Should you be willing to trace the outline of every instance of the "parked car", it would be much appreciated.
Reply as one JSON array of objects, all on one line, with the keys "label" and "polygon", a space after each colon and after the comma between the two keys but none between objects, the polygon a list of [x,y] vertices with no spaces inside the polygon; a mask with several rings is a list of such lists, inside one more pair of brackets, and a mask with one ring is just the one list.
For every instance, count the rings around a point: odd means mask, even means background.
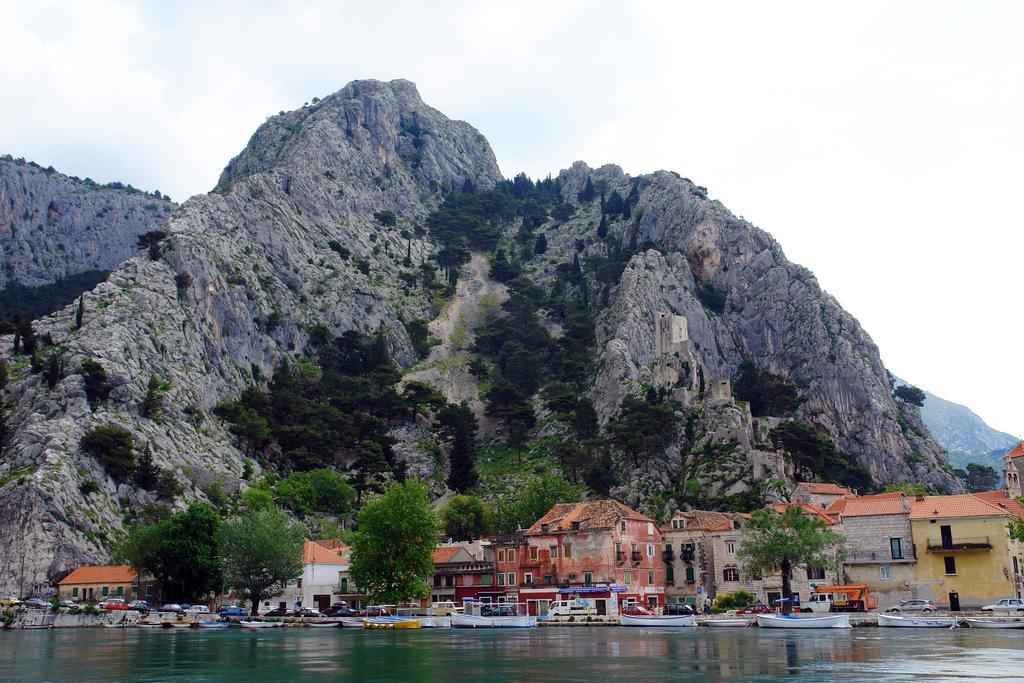
[{"label": "parked car", "polygon": [[175,603],[169,603],[171,604],[166,604],[161,607],[156,611],[163,612],[167,612],[184,613],[185,609],[182,605]]},{"label": "parked car", "polygon": [[245,617],[249,616],[249,611],[245,608],[233,605],[221,605],[218,609],[218,614],[222,617]]},{"label": "parked car", "polygon": [[148,614],[152,609],[146,601],[141,600],[137,600],[130,603],[129,604],[130,609],[137,611],[144,614]]},{"label": "parked car", "polygon": [[209,606],[200,604],[196,604],[194,605],[189,605],[184,607],[185,613],[206,614],[210,613]]},{"label": "parked car", "polygon": [[309,618],[320,618],[324,616],[318,609],[314,608],[304,608],[295,611],[295,615],[300,617]]},{"label": "parked car", "polygon": [[73,600],[69,599],[61,599],[59,605],[62,608],[71,609],[75,609],[79,608],[78,603]]},{"label": "parked car", "polygon": [[52,606],[50,603],[37,597],[33,597],[28,599],[24,601],[23,606],[29,608],[44,609],[48,609]]},{"label": "parked car", "polygon": [[323,613],[325,617],[355,617],[360,616],[359,612],[351,608],[347,605],[334,605]]},{"label": "parked car", "polygon": [[264,614],[263,616],[268,617],[289,617],[293,616],[293,612],[285,608],[277,607]]},{"label": "parked car", "polygon": [[1012,598],[998,600],[996,603],[981,607],[981,611],[991,612],[995,612],[999,611],[1006,612],[1024,610],[1024,600]]},{"label": "parked car", "polygon": [[129,606],[122,598],[109,598],[98,603],[97,607],[109,610],[128,610]]},{"label": "parked car", "polygon": [[758,602],[749,605],[741,609],[736,610],[736,614],[767,614],[774,613],[773,609],[764,603]]},{"label": "parked car", "polygon": [[914,599],[910,600],[903,600],[898,605],[888,608],[886,612],[896,612],[914,611],[931,612],[936,610],[935,605],[930,601],[922,599]]},{"label": "parked car", "polygon": [[0,606],[16,606],[21,605],[21,600],[18,599],[12,596],[0,596]]}]

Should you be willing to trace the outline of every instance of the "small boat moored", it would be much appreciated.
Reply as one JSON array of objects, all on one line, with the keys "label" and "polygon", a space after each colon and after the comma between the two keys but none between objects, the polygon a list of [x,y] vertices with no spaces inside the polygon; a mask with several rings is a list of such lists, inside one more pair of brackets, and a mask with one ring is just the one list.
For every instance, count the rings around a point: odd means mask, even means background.
[{"label": "small boat moored", "polygon": [[405,617],[388,616],[384,617],[369,617],[364,620],[362,625],[364,629],[417,629],[421,628],[420,622],[417,618]]},{"label": "small boat moored", "polygon": [[319,621],[313,621],[307,622],[307,626],[314,628],[337,628],[341,626],[341,621],[337,620],[330,621],[324,620]]},{"label": "small boat moored", "polygon": [[721,627],[744,628],[749,626],[755,622],[742,619],[709,619],[704,622],[705,626],[714,627]]},{"label": "small boat moored", "polygon": [[198,623],[198,627],[202,629],[225,629],[229,628],[230,624],[228,621],[203,621]]},{"label": "small boat moored", "polygon": [[479,602],[467,597],[464,601],[463,613],[454,612],[450,615],[452,628],[529,628],[536,627],[537,623],[536,617],[530,616],[525,605],[514,603],[503,603],[493,604]]},{"label": "small boat moored", "polygon": [[833,628],[851,628],[848,613],[837,613],[819,616],[760,614],[756,615],[756,620],[759,627],[766,628],[812,629]]},{"label": "small boat moored", "polygon": [[697,627],[695,614],[655,614],[643,606],[634,603],[624,606],[620,614],[619,619],[621,626],[662,627]]},{"label": "small boat moored", "polygon": [[902,616],[880,613],[878,616],[878,627],[885,627],[916,628],[955,628],[959,620],[954,616]]},{"label": "small boat moored", "polygon": [[983,618],[969,618],[963,618],[963,622],[971,628],[992,629],[1020,629],[1024,628],[1024,620],[1003,619]]},{"label": "small boat moored", "polygon": [[283,622],[258,621],[242,620],[238,622],[242,627],[252,629],[260,629],[280,627],[283,626]]}]

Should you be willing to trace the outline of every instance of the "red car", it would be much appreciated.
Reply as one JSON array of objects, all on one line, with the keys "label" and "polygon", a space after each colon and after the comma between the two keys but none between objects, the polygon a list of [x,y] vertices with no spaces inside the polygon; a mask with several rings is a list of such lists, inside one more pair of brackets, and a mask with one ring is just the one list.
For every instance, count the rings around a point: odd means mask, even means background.
[{"label": "red car", "polygon": [[754,603],[742,609],[736,610],[736,614],[765,614],[774,613],[774,610],[763,603],[757,602],[759,603]]},{"label": "red car", "polygon": [[102,609],[113,610],[128,610],[132,608],[122,599],[114,598],[101,601],[97,606]]}]

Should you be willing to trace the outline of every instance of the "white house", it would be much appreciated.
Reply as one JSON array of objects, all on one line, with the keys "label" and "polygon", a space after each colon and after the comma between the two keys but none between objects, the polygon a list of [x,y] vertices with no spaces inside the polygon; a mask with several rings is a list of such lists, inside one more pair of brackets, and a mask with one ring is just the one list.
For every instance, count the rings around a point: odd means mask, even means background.
[{"label": "white house", "polygon": [[342,584],[348,582],[349,556],[348,548],[335,542],[324,542],[324,546],[317,542],[306,542],[304,547],[303,570],[301,578],[289,584],[283,593],[271,600],[264,601],[259,612],[264,613],[278,607],[289,609],[308,607],[326,610],[335,602],[339,602],[348,591]]}]

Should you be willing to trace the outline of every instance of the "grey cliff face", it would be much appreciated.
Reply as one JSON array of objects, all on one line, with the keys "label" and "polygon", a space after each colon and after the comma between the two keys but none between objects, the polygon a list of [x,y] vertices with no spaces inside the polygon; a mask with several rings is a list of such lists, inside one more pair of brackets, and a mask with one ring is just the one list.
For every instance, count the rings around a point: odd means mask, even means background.
[{"label": "grey cliff face", "polygon": [[[406,294],[397,277],[408,248],[416,265],[426,258],[432,246],[410,229],[438,203],[443,188],[459,187],[468,179],[478,187],[491,187],[501,176],[487,141],[467,124],[451,121],[421,102],[412,83],[362,81],[299,111],[271,118],[255,134],[248,148],[227,167],[216,192],[186,201],[164,226],[169,235],[161,261],[131,258],[85,298],[85,326],[74,331],[74,306],[35,323],[39,335],[50,333],[69,370],[52,392],[17,359],[12,359],[10,436],[0,474],[0,592],[23,592],[80,563],[107,559],[107,542],[124,527],[124,514],[154,500],[150,494],[115,484],[77,444],[90,427],[109,424],[130,429],[139,447],[149,444],[157,464],[173,470],[185,487],[185,498],[201,497],[212,481],[228,491],[237,488],[244,458],[209,411],[222,399],[269,375],[280,360],[302,352],[309,328],[321,324],[336,332],[385,330],[395,359],[407,365],[415,357],[401,320],[430,314],[422,294]],[[79,368],[88,357],[102,364],[115,386],[110,401],[89,409]],[[143,418],[138,408],[151,375],[170,382],[164,415],[156,421]],[[399,219],[394,227],[383,226],[372,214],[392,210]],[[100,492],[83,495],[80,485],[98,481]],[[9,336],[2,342],[5,355],[12,349]],[[328,243],[345,247],[344,257]]]},{"label": "grey cliff face", "polygon": [[[9,435],[0,465],[0,593],[24,593],[77,564],[107,560],[109,542],[154,495],[115,482],[78,446],[84,431],[102,424],[130,429],[139,447],[149,445],[157,464],[173,471],[185,490],[178,503],[205,496],[214,483],[227,492],[239,489],[246,459],[211,411],[218,402],[271,375],[278,363],[302,353],[311,329],[385,331],[393,358],[407,368],[416,358],[402,320],[433,317],[423,291],[402,284],[438,247],[415,230],[451,187],[491,188],[502,178],[490,147],[477,131],[424,105],[411,82],[358,81],[312,105],[268,119],[224,171],[214,192],[185,201],[161,228],[169,232],[160,261],[132,257],[85,297],[84,326],[75,330],[73,305],[35,324],[37,332],[54,340],[45,353],[61,353],[67,371],[51,391],[22,356],[11,358],[12,338],[0,338],[0,352],[8,362]],[[722,496],[742,493],[764,478],[793,478],[793,468],[766,438],[777,420],[756,417],[729,395],[728,381],[745,357],[794,381],[806,397],[801,416],[831,435],[844,453],[869,470],[876,481],[924,481],[955,488],[939,449],[914,411],[894,403],[877,349],[863,330],[817,283],[809,271],[788,261],[772,237],[736,217],[692,183],[666,171],[631,179],[611,165],[594,171],[579,162],[561,174],[564,198],[573,203],[588,177],[625,197],[636,187],[638,198],[631,218],[610,222],[610,240],[641,245],[606,294],[597,283],[597,373],[589,393],[602,423],[614,415],[624,396],[649,386],[673,392],[683,406],[676,418],[694,428],[669,447],[660,466],[635,472],[614,494],[636,505],[653,490],[693,479]],[[557,264],[607,254],[607,243],[594,238],[600,211],[596,203],[578,206],[573,218],[544,225],[549,249],[528,264],[530,278],[550,282]],[[398,457],[407,459],[411,475],[439,481],[439,464],[416,450],[427,429],[420,423],[396,429]],[[101,363],[114,385],[109,401],[90,407],[80,368],[86,358]],[[152,376],[170,383],[164,414],[157,419],[143,418],[139,406]],[[475,255],[460,300],[470,313],[476,295],[491,291],[483,255]],[[474,399],[475,382],[423,373],[448,395]],[[695,294],[707,282],[728,294],[721,314],[707,310]],[[430,328],[439,334],[458,320],[441,316]],[[451,352],[448,339],[433,354]]]},{"label": "grey cliff face", "polygon": [[136,240],[139,235],[158,228],[177,205],[169,200],[136,190],[116,189],[76,179],[30,163],[0,157],[0,288],[13,281],[29,286],[43,285],[73,274],[89,270],[110,270],[138,252]]}]

